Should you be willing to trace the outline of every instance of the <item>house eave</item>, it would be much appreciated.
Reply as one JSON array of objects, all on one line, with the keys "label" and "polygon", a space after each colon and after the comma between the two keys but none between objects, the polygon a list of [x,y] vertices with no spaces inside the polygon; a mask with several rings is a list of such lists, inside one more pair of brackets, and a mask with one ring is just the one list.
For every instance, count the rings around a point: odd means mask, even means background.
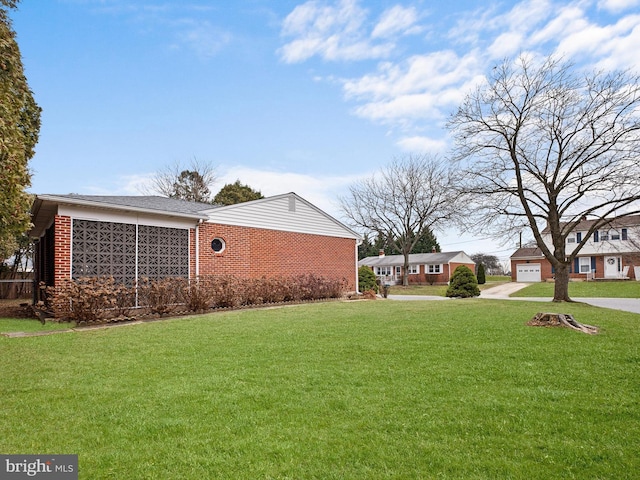
[{"label": "house eave", "polygon": [[[29,232],[29,236],[35,238],[39,238],[44,232],[51,222],[51,218],[57,213],[58,206],[62,205],[80,207],[123,212],[128,212],[173,218],[193,220],[194,224],[200,222],[206,221],[209,217],[205,213],[197,214],[191,213],[170,211],[126,205],[115,204],[103,201],[94,201],[83,198],[75,198],[71,196],[62,196],[47,194],[36,195],[32,207],[32,218],[33,226]],[[42,209],[49,207],[52,209],[46,216],[39,215]]]}]

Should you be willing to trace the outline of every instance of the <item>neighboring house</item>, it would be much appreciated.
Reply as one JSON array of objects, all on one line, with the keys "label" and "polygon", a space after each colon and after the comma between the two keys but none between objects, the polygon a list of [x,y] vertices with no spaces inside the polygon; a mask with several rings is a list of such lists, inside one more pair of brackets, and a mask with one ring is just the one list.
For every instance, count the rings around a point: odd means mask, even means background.
[{"label": "neighboring house", "polygon": [[32,209],[32,229],[29,235],[37,241],[35,268],[35,278],[47,285],[54,285],[62,280],[87,276],[112,276],[120,282],[133,283],[137,278],[194,277],[201,275],[234,275],[239,277],[254,278],[312,274],[333,279],[346,279],[350,290],[357,289],[357,245],[362,241],[359,235],[329,215],[294,193],[280,195],[239,204],[219,207],[212,205],[151,196],[36,195]]},{"label": "neighboring house", "polygon": [[[577,255],[571,267],[570,278],[587,280],[598,279],[637,279],[640,274],[640,215],[613,219],[606,225],[593,232],[588,240]],[[550,263],[544,256],[539,248],[520,248],[511,255],[512,280],[522,282],[536,282],[553,280],[555,272]],[[583,219],[566,239],[566,252],[568,256],[584,238],[594,224],[595,220]],[[546,243],[552,251],[553,249],[549,232],[547,228],[541,232]]]},{"label": "neighboring house", "polygon": [[[410,283],[419,284],[444,284],[448,283],[452,274],[459,265],[465,265],[475,272],[475,262],[463,251],[409,254],[409,265],[408,278]],[[365,265],[371,268],[379,279],[384,283],[394,284],[402,282],[403,277],[404,255],[392,255],[386,256],[382,250],[379,255],[365,258],[358,262],[359,266]]]}]

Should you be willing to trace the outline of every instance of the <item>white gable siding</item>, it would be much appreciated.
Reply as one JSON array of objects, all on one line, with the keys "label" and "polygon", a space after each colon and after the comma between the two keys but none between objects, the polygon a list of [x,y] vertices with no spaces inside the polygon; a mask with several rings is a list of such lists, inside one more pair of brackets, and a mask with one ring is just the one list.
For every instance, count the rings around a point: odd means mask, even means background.
[{"label": "white gable siding", "polygon": [[333,218],[295,195],[289,194],[246,203],[222,207],[209,211],[209,221],[213,223],[260,228],[337,237],[359,239],[358,235],[353,232]]},{"label": "white gable siding", "polygon": [[458,254],[453,257],[449,260],[449,263],[464,263],[475,264],[475,263],[467,254],[463,252],[459,252]]},{"label": "white gable siding", "polygon": [[[590,235],[587,241],[580,251],[578,255],[592,255],[615,254],[629,252],[634,252],[638,250],[638,240],[640,240],[640,236],[634,227],[623,227],[627,229],[627,240],[622,240],[621,233],[622,227],[616,231],[621,237],[617,239],[601,240],[594,242],[594,234]],[[567,255],[573,252],[577,247],[577,242],[565,243]],[[553,246],[550,234],[544,234],[543,237],[545,243],[550,250],[553,251]],[[583,231],[581,234],[583,239],[586,232]],[[615,229],[609,229],[611,232]]]}]

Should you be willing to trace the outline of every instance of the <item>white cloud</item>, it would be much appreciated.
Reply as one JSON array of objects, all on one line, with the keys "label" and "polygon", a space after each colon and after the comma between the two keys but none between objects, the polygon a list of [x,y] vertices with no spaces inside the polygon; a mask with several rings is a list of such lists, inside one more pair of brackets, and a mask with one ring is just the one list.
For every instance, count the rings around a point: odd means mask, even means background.
[{"label": "white cloud", "polygon": [[601,68],[614,69],[640,69],[640,61],[636,52],[640,39],[640,15],[635,14],[620,18],[616,23],[602,26],[589,22],[585,22],[562,38],[555,51],[569,58],[585,61],[596,64]]},{"label": "white cloud", "polygon": [[418,17],[417,10],[413,7],[405,7],[397,5],[387,10],[381,15],[380,20],[371,33],[371,38],[388,37],[398,34],[417,33],[421,30],[416,24]]},{"label": "white cloud", "polygon": [[630,69],[640,73],[640,57],[637,51],[640,41],[640,16],[637,15],[626,19],[635,23],[624,35],[616,35],[605,42],[601,47],[599,51],[602,55],[602,59],[598,63],[598,68],[609,69],[621,69],[619,70]]},{"label": "white cloud", "polygon": [[640,0],[602,0],[598,2],[598,8],[615,13],[617,13],[636,7],[640,5]]},{"label": "white cloud", "polygon": [[560,9],[550,21],[531,33],[528,43],[530,45],[543,45],[548,42],[552,42],[556,43],[563,38],[573,33],[581,31],[589,24],[584,9],[576,5],[570,5]]},{"label": "white cloud", "polygon": [[381,54],[369,51],[368,44],[363,36],[363,26],[368,12],[358,6],[356,0],[341,0],[333,5],[315,0],[311,0],[298,6],[285,18],[282,27],[282,36],[295,38],[281,48],[280,53],[283,60],[288,63],[294,63],[303,61],[317,55],[329,60],[350,60],[364,58],[374,58]]},{"label": "white cloud", "polygon": [[480,69],[476,55],[471,54],[461,58],[453,51],[443,51],[425,55],[415,55],[402,64],[395,64],[388,62],[380,64],[376,73],[366,75],[358,79],[344,80],[343,89],[347,98],[354,98],[364,103],[353,110],[359,116],[383,123],[394,123],[405,125],[417,119],[437,120],[442,118],[449,109],[460,102],[471,82],[476,82]]},{"label": "white cloud", "polygon": [[418,33],[422,29],[416,24],[418,17],[417,10],[413,7],[392,6],[382,14],[378,23],[372,28],[369,22],[369,11],[360,7],[357,0],[339,0],[333,3],[317,0],[311,0],[295,7],[283,22],[281,36],[292,39],[278,50],[281,59],[287,63],[299,63],[316,56],[331,61],[346,61],[384,58],[389,56],[395,47],[394,36]]},{"label": "white cloud", "polygon": [[510,57],[518,54],[522,47],[524,39],[524,36],[520,33],[511,31],[499,35],[492,44],[487,48],[491,58],[501,58]]},{"label": "white cloud", "polygon": [[87,185],[81,188],[82,193],[97,195],[156,195],[152,192],[153,180],[154,174],[149,173],[147,174],[142,174],[122,175],[117,178],[115,184],[106,184],[102,183],[99,185]]},{"label": "white cloud", "polygon": [[[456,12],[459,21],[444,31],[438,31],[439,23],[418,22],[427,13],[416,6],[394,4],[381,13],[376,24],[369,23],[370,12],[361,7],[357,0],[311,0],[297,7],[284,22],[282,33],[294,39],[282,48],[281,53],[286,62],[303,61],[315,55],[327,60],[378,59],[377,65],[356,76],[339,78],[332,73],[315,76],[331,83],[341,85],[345,99],[352,104],[351,113],[373,122],[399,128],[401,138],[395,141],[402,150],[431,149],[440,145],[429,140],[437,137],[444,120],[474,87],[485,80],[485,73],[498,62],[524,53],[540,59],[555,53],[583,68],[628,69],[640,71],[640,58],[637,54],[637,47],[640,43],[640,14],[636,13],[640,0],[526,0],[504,4],[495,3],[471,12]],[[430,30],[429,39],[414,37],[414,45],[397,48],[393,39],[419,30]],[[438,42],[430,42],[436,36],[450,41],[443,49]],[[602,15],[605,9],[613,14]],[[627,10],[631,13],[613,15]],[[403,58],[403,51],[411,52]]]},{"label": "white cloud", "polygon": [[397,143],[402,150],[407,152],[424,153],[434,154],[442,152],[447,148],[447,142],[442,139],[437,139],[421,136],[402,137]]}]

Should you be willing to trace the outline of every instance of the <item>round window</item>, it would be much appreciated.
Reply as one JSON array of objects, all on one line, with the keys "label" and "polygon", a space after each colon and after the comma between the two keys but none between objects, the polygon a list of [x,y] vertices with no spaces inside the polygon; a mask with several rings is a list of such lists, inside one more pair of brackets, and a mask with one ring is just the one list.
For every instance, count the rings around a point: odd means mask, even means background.
[{"label": "round window", "polygon": [[216,253],[221,253],[225,248],[225,243],[223,239],[219,238],[214,238],[211,242],[211,246],[212,250]]}]

